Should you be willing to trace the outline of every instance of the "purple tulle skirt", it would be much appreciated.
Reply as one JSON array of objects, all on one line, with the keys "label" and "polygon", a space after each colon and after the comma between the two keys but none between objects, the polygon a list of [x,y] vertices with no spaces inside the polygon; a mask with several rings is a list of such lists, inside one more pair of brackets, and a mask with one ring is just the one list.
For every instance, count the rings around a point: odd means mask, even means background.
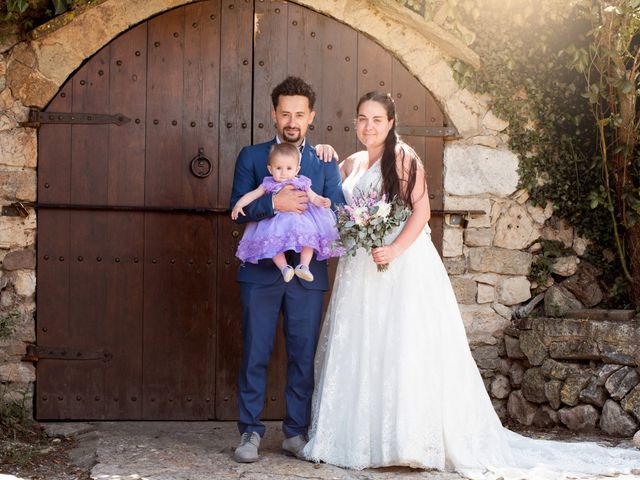
[{"label": "purple tulle skirt", "polygon": [[242,262],[257,263],[259,259],[272,258],[277,254],[289,250],[293,250],[299,253],[302,247],[310,247],[315,250],[317,260],[324,260],[330,257],[337,257],[345,252],[340,244],[335,215],[331,209],[319,207],[309,203],[306,211],[301,214],[289,212],[280,212],[274,217],[257,222],[249,223],[239,244],[236,255]]}]

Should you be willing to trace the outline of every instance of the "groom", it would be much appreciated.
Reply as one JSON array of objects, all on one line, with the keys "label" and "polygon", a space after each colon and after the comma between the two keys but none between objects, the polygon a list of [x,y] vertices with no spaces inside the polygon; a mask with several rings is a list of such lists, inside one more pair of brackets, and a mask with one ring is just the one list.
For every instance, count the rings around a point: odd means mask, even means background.
[{"label": "groom", "polygon": [[[260,442],[266,429],[259,419],[264,403],[269,358],[272,351],[280,310],[284,315],[284,331],[288,362],[285,395],[286,412],[283,423],[284,441],[281,448],[299,457],[307,440],[306,436],[310,420],[311,400],[314,384],[314,358],[321,320],[324,291],[328,290],[327,261],[319,262],[315,256],[309,267],[314,277],[314,282],[302,282],[296,277],[287,284],[271,259],[260,260],[257,264],[245,263],[239,267],[237,278],[240,288],[243,311],[242,329],[243,337],[243,355],[238,384],[239,428],[241,435],[240,443],[234,454],[234,460],[245,463],[257,461]],[[299,174],[310,178],[314,192],[331,199],[333,205],[344,203],[339,171],[335,160],[325,162],[318,158],[315,150],[305,139],[306,132],[314,117],[315,93],[309,85],[298,77],[288,77],[275,87],[271,95],[273,105],[272,116],[276,129],[276,137],[268,142],[243,148],[236,161],[231,201],[232,208],[239,198],[260,185],[264,177],[269,175],[267,168],[267,158],[270,147],[275,143],[287,142],[295,145],[301,150],[301,169]],[[266,194],[243,209],[246,215],[238,218],[239,223],[268,219],[281,212],[305,212],[309,200],[306,193],[287,186],[275,195]],[[299,264],[299,255],[290,250],[286,255],[290,266]],[[329,161],[333,156],[333,149],[329,149]]]}]

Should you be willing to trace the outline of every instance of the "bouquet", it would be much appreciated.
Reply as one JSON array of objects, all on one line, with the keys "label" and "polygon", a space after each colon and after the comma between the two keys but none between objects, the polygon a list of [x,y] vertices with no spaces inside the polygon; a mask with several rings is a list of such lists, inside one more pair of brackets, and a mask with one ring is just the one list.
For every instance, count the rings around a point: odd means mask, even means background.
[{"label": "bouquet", "polygon": [[[373,248],[383,246],[385,236],[407,219],[411,212],[404,204],[395,198],[388,200],[385,194],[381,195],[375,190],[371,190],[368,194],[360,191],[354,192],[353,205],[346,205],[338,207],[337,225],[341,241],[347,254],[355,255],[358,248],[364,248],[368,253]],[[377,267],[380,272],[387,270],[389,264],[378,264]]]}]

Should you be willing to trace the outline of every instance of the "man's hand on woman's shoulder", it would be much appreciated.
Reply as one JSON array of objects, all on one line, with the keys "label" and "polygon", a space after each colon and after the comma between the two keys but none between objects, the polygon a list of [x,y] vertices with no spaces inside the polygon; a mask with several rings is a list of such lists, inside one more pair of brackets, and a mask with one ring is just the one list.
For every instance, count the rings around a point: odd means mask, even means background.
[{"label": "man's hand on woman's shoulder", "polygon": [[315,150],[318,158],[324,162],[331,162],[335,158],[336,161],[339,161],[339,157],[337,153],[334,148],[330,145],[326,144],[319,144],[315,146]]}]

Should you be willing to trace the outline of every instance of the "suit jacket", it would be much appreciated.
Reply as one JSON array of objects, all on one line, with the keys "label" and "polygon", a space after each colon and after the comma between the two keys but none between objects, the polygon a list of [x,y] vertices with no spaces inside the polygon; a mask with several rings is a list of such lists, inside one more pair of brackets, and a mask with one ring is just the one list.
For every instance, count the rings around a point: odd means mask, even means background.
[{"label": "suit jacket", "polygon": [[[277,141],[274,139],[268,142],[245,147],[241,150],[236,161],[232,192],[230,202],[231,208],[246,193],[257,188],[266,176],[270,175],[267,169],[267,161],[269,149]],[[315,153],[315,149],[307,141],[301,155],[301,169],[298,175],[303,175],[311,179],[313,192],[331,199],[332,206],[345,203],[341,185],[341,178],[336,161],[324,162],[319,159]],[[238,282],[265,284],[272,284],[282,278],[280,272],[271,259],[262,259],[257,264],[245,263],[238,268],[237,278]],[[244,208],[245,216],[240,216],[236,221],[238,224],[274,217],[272,194],[266,194]],[[299,282],[308,289],[327,290],[329,286],[327,268],[327,261],[318,262],[314,256],[310,265],[310,269],[314,276],[314,282]],[[299,262],[299,254],[290,251],[287,255],[293,267]]]}]

